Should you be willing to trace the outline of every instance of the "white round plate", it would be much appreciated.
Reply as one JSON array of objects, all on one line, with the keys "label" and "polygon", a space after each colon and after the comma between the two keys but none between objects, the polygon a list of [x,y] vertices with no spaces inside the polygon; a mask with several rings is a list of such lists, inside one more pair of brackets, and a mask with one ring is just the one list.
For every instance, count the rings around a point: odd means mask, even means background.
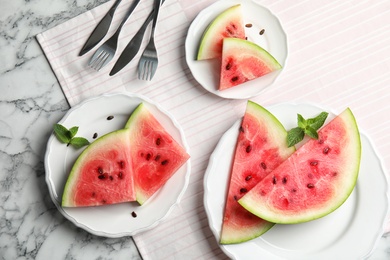
[{"label": "white round plate", "polygon": [[[362,151],[360,170],[356,187],[345,203],[338,209],[332,213],[320,219],[300,224],[288,225],[276,225],[260,237],[240,244],[228,245],[221,245],[222,250],[230,257],[234,259],[319,259],[363,259],[369,256],[383,233],[389,213],[389,185],[381,161],[367,136],[361,133]],[[239,120],[222,136],[210,159],[209,165],[206,171],[204,182],[205,193],[204,198],[204,203],[210,226],[217,241],[219,241],[225,200],[230,173],[230,169],[241,119]],[[309,104],[281,104],[267,108],[282,122],[287,130],[296,126],[296,118],[298,112],[306,118],[315,116],[324,110]],[[328,120],[335,115],[330,114]]]},{"label": "white round plate", "polygon": [[[73,208],[61,208],[62,193],[69,173],[73,165],[83,148],[77,150],[70,146],[69,147],[59,142],[52,134],[48,141],[45,159],[46,180],[53,202],[64,216],[78,226],[93,234],[108,237],[114,237],[131,236],[154,227],[169,213],[175,204],[179,202],[188,185],[190,172],[190,159],[185,163],[153,197],[140,207],[137,202],[125,203],[95,207]],[[95,132],[99,136],[123,128],[132,112],[143,101],[155,117],[183,147],[189,154],[189,149],[180,126],[173,117],[159,106],[145,97],[133,94],[110,94],[90,99],[70,109],[59,123],[68,128],[79,125],[79,130],[76,136],[86,137],[92,143]],[[113,120],[107,120],[107,116],[114,116]],[[132,217],[132,212],[136,213],[136,217]]]},{"label": "white round plate", "polygon": [[[244,24],[252,24],[251,28],[245,27],[245,31],[249,41],[256,43],[274,56],[283,67],[285,67],[288,52],[287,45],[287,37],[277,17],[264,7],[251,0],[220,0],[200,12],[190,26],[185,43],[186,61],[194,77],[203,88],[212,93],[223,98],[238,99],[248,99],[261,93],[264,89],[275,81],[283,69],[271,73],[256,79],[223,91],[219,91],[220,62],[219,59],[205,60],[200,61],[196,60],[199,45],[203,32],[212,20],[222,12],[228,8],[241,3],[242,8]],[[265,32],[262,36],[258,33],[264,28]]]}]

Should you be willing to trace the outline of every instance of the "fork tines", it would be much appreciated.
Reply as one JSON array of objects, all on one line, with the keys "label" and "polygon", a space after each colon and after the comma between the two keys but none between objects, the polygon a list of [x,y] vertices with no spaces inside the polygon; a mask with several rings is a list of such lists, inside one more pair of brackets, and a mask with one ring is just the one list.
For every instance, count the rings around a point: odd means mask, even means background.
[{"label": "fork tines", "polygon": [[104,51],[101,51],[96,57],[95,59],[91,59],[89,66],[94,69],[99,71],[105,64],[110,56],[110,54]]},{"label": "fork tines", "polygon": [[157,69],[157,63],[151,60],[146,60],[146,59],[139,63],[139,69],[138,78],[142,80],[148,80],[150,81],[154,75]]}]

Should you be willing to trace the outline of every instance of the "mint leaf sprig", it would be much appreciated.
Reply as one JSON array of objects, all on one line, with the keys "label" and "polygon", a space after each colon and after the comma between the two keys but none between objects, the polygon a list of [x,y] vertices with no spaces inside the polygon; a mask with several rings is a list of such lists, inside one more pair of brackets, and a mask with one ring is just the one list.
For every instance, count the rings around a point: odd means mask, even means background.
[{"label": "mint leaf sprig", "polygon": [[314,139],[318,139],[318,132],[317,132],[322,126],[325,122],[328,115],[328,113],[327,112],[323,112],[314,118],[304,119],[302,115],[298,114],[297,119],[298,123],[298,127],[292,128],[289,132],[288,130],[287,139],[287,143],[288,147],[294,146],[294,145],[298,143],[304,139],[305,134]]},{"label": "mint leaf sprig", "polygon": [[90,143],[86,138],[80,137],[75,137],[78,131],[79,127],[75,126],[71,128],[68,130],[67,128],[60,124],[55,124],[54,127],[54,134],[61,143],[67,144],[67,146],[71,145],[77,149],[90,144]]}]

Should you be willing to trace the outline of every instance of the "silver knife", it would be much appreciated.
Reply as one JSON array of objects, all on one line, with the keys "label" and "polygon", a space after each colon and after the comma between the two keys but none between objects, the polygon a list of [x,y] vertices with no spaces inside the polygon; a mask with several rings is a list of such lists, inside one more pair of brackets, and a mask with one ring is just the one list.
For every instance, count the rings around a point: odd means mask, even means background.
[{"label": "silver knife", "polygon": [[[115,75],[115,74],[121,70],[135,57],[139,50],[142,42],[143,37],[147,27],[151,21],[153,17],[154,13],[154,9],[153,9],[148,16],[138,31],[133,37],[123,51],[115,64],[109,74],[111,76]],[[163,4],[165,0],[164,0],[160,3]]]},{"label": "silver knife", "polygon": [[79,54],[79,56],[82,56],[96,46],[104,37],[108,31],[112,20],[116,9],[122,0],[116,0],[112,7],[110,9],[95,28],[84,45]]}]

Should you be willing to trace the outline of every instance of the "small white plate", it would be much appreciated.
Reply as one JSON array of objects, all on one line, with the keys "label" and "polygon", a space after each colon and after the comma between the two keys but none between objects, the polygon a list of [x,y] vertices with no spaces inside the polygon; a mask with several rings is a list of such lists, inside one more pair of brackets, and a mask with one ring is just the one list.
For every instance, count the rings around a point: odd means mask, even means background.
[{"label": "small white plate", "polygon": [[[271,73],[256,79],[223,91],[218,91],[220,70],[220,63],[218,59],[197,61],[196,58],[200,41],[204,31],[211,21],[219,14],[230,7],[238,4],[242,5],[244,24],[252,24],[251,28],[244,28],[249,41],[256,43],[274,56],[283,67],[285,67],[288,52],[287,45],[287,37],[277,17],[264,7],[251,0],[222,0],[213,4],[199,13],[190,26],[185,43],[186,61],[194,77],[198,82],[202,86],[208,91],[220,97],[232,99],[248,99],[261,93],[264,89],[275,81],[283,69]],[[265,31],[263,35],[258,34],[263,28]]]},{"label": "small white plate", "polygon": [[[381,161],[367,136],[361,133],[362,151],[360,170],[356,187],[345,203],[338,209],[332,213],[320,219],[305,223],[292,225],[276,225],[260,237],[240,244],[228,245],[221,245],[222,250],[230,257],[234,259],[328,259],[364,259],[369,256],[383,233],[389,214],[390,197],[389,190],[389,184]],[[232,160],[240,123],[240,119],[222,136],[210,159],[209,165],[206,171],[204,182],[205,193],[204,198],[204,203],[210,226],[217,241],[219,241],[224,207]],[[282,122],[287,130],[296,126],[296,115],[300,112],[305,118],[315,116],[325,110],[309,104],[281,104],[267,108]],[[328,120],[335,115],[330,114]]]},{"label": "small white plate", "polygon": [[[173,206],[179,202],[188,185],[190,172],[190,159],[178,170],[160,190],[142,206],[135,202],[95,207],[79,208],[61,208],[62,193],[69,173],[73,164],[83,149],[77,150],[70,146],[68,147],[57,140],[53,134],[48,141],[45,159],[46,180],[52,200],[62,214],[77,226],[93,234],[108,237],[114,237],[131,236],[154,227],[172,210]],[[182,130],[176,120],[167,112],[147,98],[136,94],[110,94],[90,99],[70,109],[59,123],[68,128],[79,125],[79,130],[76,136],[86,137],[92,143],[95,132],[99,136],[123,128],[133,110],[143,101],[156,118],[183,147],[189,154],[189,149]],[[110,116],[115,116],[111,121],[106,119]],[[132,212],[136,213],[136,217],[132,216]]]}]

